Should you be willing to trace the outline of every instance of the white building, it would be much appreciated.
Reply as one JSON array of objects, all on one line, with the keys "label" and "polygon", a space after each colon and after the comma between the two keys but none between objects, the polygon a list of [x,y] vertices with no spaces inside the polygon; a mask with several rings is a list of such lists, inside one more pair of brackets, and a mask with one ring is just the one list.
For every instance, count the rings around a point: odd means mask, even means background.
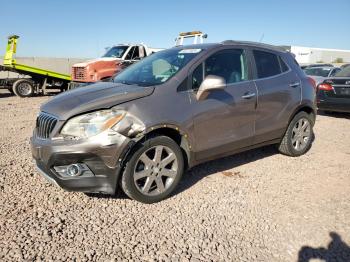
[{"label": "white building", "polygon": [[294,54],[296,59],[299,64],[322,63],[335,63],[337,59],[342,59],[343,62],[339,62],[342,63],[350,63],[350,50],[331,49],[319,48],[308,47],[294,46],[284,46],[287,50]]}]

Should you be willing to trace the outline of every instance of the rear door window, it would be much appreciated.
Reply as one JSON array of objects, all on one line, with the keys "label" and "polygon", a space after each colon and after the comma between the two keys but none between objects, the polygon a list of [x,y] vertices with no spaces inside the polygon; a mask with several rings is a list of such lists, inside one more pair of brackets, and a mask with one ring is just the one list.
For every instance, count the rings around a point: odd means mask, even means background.
[{"label": "rear door window", "polygon": [[[280,64],[280,61],[278,56],[272,53],[258,50],[254,50],[253,53],[256,65],[257,73],[258,78],[264,78],[274,76],[280,74],[282,71]],[[289,68],[285,65],[284,69],[288,68],[287,69],[286,72]]]}]

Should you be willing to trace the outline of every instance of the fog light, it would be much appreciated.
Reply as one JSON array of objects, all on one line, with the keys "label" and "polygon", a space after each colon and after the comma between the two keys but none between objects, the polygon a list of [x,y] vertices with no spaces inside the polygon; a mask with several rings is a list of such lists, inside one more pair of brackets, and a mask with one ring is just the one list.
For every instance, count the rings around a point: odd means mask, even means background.
[{"label": "fog light", "polygon": [[70,176],[77,176],[81,175],[82,171],[82,167],[81,169],[80,165],[76,164],[71,164],[73,165],[68,166],[67,170],[67,174]]},{"label": "fog light", "polygon": [[85,176],[83,177],[90,176],[95,176],[86,164],[78,163],[74,163],[76,164],[72,164],[63,166],[54,166],[54,169],[60,176],[65,177],[70,177]]}]

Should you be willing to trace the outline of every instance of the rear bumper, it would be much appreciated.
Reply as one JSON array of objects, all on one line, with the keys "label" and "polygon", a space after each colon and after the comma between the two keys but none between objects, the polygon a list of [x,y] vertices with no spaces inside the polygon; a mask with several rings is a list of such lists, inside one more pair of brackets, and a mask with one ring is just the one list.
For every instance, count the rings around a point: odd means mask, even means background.
[{"label": "rear bumper", "polygon": [[323,94],[318,94],[317,99],[317,105],[319,110],[331,111],[340,112],[349,112],[350,114],[350,98],[336,98],[328,97]]},{"label": "rear bumper", "polygon": [[[115,194],[117,187],[117,183],[121,169],[121,161],[131,145],[131,140],[119,134],[116,138],[106,137],[102,137],[82,142],[72,140],[68,141],[63,139],[58,141],[47,139],[45,140],[34,137],[31,138],[31,150],[37,168],[40,174],[52,184],[56,185],[68,191],[75,191],[95,193]],[[77,163],[87,165],[91,172],[87,172],[75,177],[73,177],[56,172],[55,167],[71,165]]]}]

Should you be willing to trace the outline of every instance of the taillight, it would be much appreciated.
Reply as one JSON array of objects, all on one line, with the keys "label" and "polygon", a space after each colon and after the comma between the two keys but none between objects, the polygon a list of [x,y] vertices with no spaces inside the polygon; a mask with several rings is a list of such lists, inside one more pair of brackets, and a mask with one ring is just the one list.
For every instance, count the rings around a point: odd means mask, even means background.
[{"label": "taillight", "polygon": [[310,83],[313,87],[316,91],[316,82],[313,78],[309,77],[308,78],[308,79]]},{"label": "taillight", "polygon": [[333,91],[333,89],[332,85],[331,85],[327,83],[322,83],[320,84],[319,84],[317,88],[319,89],[317,90],[329,91]]}]

